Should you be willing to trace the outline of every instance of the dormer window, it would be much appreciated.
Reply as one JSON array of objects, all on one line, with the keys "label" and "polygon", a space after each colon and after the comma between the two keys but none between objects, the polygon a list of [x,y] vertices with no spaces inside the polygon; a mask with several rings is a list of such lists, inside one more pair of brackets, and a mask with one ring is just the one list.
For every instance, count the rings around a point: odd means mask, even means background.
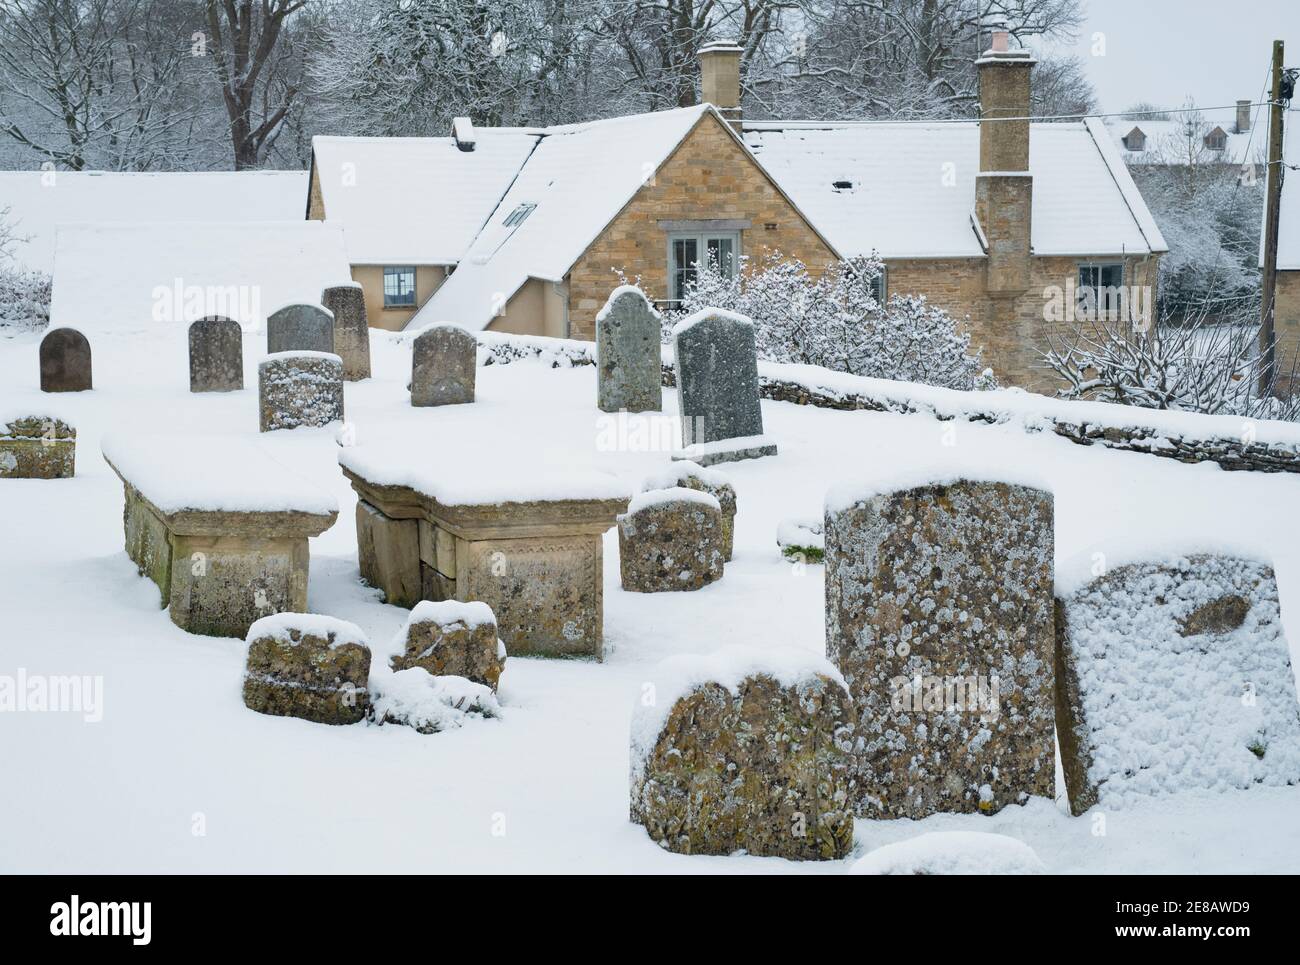
[{"label": "dormer window", "polygon": [[1204,136],[1204,143],[1207,148],[1214,151],[1222,151],[1226,149],[1226,142],[1227,136],[1221,127],[1217,127]]},{"label": "dormer window", "polygon": [[1146,135],[1136,126],[1126,135],[1122,138],[1122,142],[1126,150],[1137,152],[1145,151],[1145,145]]}]

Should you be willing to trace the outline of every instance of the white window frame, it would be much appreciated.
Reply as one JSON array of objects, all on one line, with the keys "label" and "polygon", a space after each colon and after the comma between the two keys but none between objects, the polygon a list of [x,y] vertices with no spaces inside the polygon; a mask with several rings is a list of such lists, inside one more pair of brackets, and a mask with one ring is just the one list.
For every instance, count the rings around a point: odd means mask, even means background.
[{"label": "white window frame", "polygon": [[675,262],[674,246],[676,242],[694,240],[697,247],[697,259],[706,256],[709,240],[731,240],[733,247],[733,259],[732,272],[738,270],[740,265],[742,232],[738,230],[712,229],[668,232],[666,250],[667,280],[667,293],[670,297],[665,300],[667,304],[675,307],[681,303],[676,290],[678,268]]},{"label": "white window frame", "polygon": [[[1079,283],[1076,295],[1076,302],[1080,299],[1084,290],[1091,287],[1094,291],[1094,309],[1097,313],[1096,318],[1100,320],[1116,320],[1120,317],[1121,305],[1103,305],[1098,293],[1103,286],[1102,274],[1105,269],[1119,269],[1119,284],[1111,287],[1119,289],[1122,294],[1125,283],[1125,264],[1123,260],[1095,260],[1077,262],[1076,279]],[[1078,277],[1085,269],[1095,269],[1097,273],[1097,286],[1082,285],[1082,279]]]}]

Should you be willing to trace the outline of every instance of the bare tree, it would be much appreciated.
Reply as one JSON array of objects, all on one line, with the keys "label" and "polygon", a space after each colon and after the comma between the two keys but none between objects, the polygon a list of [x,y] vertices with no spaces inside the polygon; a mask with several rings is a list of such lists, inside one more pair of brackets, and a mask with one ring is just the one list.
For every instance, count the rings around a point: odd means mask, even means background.
[{"label": "bare tree", "polygon": [[227,115],[236,171],[256,167],[279,133],[301,89],[301,80],[291,67],[292,55],[280,41],[287,19],[306,5],[307,0],[207,0],[206,13],[216,73]]}]

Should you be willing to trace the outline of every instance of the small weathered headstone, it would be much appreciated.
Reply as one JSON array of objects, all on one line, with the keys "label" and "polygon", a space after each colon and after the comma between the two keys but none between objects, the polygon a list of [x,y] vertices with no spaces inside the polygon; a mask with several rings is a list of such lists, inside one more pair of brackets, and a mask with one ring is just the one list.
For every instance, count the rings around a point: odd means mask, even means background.
[{"label": "small weathered headstone", "polygon": [[642,291],[635,286],[625,285],[615,289],[596,319],[596,339],[598,382],[598,409],[607,412],[661,411],[662,405],[661,318]]},{"label": "small weathered headstone", "polygon": [[45,392],[70,392],[92,390],[92,370],[91,349],[85,336],[75,328],[63,327],[49,331],[42,339],[39,350],[41,390]]},{"label": "small weathered headstone", "polygon": [[363,289],[358,283],[324,288],[321,299],[322,306],[334,315],[333,351],[342,358],[344,366],[344,378],[348,381],[356,381],[371,377],[369,329]]},{"label": "small weathered headstone", "polygon": [[267,318],[267,354],[297,351],[335,353],[334,320],[332,314],[319,306],[306,304],[291,304],[281,308]]},{"label": "small weathered headstone", "polygon": [[505,664],[506,654],[504,645],[498,638],[495,616],[487,603],[450,601],[439,602],[423,601],[415,606],[399,636],[400,651],[391,658],[390,665],[395,672],[412,667],[422,667],[434,676],[454,675],[496,689]]},{"label": "small weathered headstone", "polygon": [[319,427],[344,418],[344,391],[341,359],[335,354],[298,351],[271,355],[259,364],[259,390],[260,432],[296,428],[300,426]]},{"label": "small weathered headstone", "polygon": [[672,462],[665,468],[647,477],[642,483],[642,491],[682,487],[708,493],[718,500],[722,513],[722,538],[725,561],[731,562],[734,542],[734,520],[737,509],[736,491],[727,476],[720,472],[702,467],[688,460],[678,460]]},{"label": "small weathered headstone", "polygon": [[856,713],[839,674],[823,659],[795,648],[769,654],[732,647],[708,657],[680,657],[662,664],[651,683],[654,700],[639,700],[632,721],[630,815],[663,848],[677,853],[727,855],[743,849],[748,854],[802,860],[831,860],[845,857],[852,847],[854,826],[850,789]]},{"label": "small weathered headstone", "polygon": [[30,415],[6,420],[0,419],[0,478],[31,478],[48,479],[72,477],[75,473],[76,430],[65,422],[51,416]]},{"label": "small weathered headstone", "polygon": [[414,340],[412,362],[411,401],[412,406],[437,406],[453,404],[473,403],[475,396],[477,341],[466,329],[451,325],[436,325],[425,330]]},{"label": "small weathered headstone", "polygon": [[919,819],[935,812],[995,811],[1033,795],[1054,796],[1053,621],[1053,498],[1049,492],[1023,485],[960,479],[937,481],[889,492],[848,485],[827,494],[825,525],[827,655],[843,674],[859,712],[855,804],[859,817]]},{"label": "small weathered headstone", "polygon": [[665,592],[681,590],[697,590],[721,578],[724,570],[723,517],[718,500],[708,493],[682,487],[640,493],[631,500],[626,513],[617,517],[619,539],[621,582],[624,590],[635,592]]},{"label": "small weathered headstone", "polygon": [[683,440],[687,457],[703,465],[776,454],[776,446],[764,437],[760,403],[755,335],[752,321],[742,315],[708,307],[679,322],[673,329],[675,366]]},{"label": "small weathered headstone", "polygon": [[260,619],[248,629],[246,666],[242,695],[246,707],[264,714],[295,717],[325,724],[352,724],[365,718],[370,702],[368,684],[371,654],[362,630],[347,621],[313,614],[282,613]]},{"label": "small weathered headstone", "polygon": [[1056,601],[1056,724],[1071,812],[1077,815],[1098,804],[1110,811],[1153,797],[1179,792],[1300,784],[1300,709],[1273,569],[1268,563],[1239,557],[1197,555],[1149,560],[1120,566],[1075,588],[1065,589]]},{"label": "small weathered headstone", "polygon": [[489,687],[455,675],[434,676],[420,665],[394,672],[377,665],[370,681],[371,697],[370,718],[375,724],[408,726],[422,734],[432,734],[462,727],[474,720],[495,718],[501,716],[501,709],[493,690]]},{"label": "small weathered headstone", "polygon": [[191,392],[217,392],[243,390],[242,329],[238,322],[222,316],[211,316],[191,323],[188,331],[190,386]]}]

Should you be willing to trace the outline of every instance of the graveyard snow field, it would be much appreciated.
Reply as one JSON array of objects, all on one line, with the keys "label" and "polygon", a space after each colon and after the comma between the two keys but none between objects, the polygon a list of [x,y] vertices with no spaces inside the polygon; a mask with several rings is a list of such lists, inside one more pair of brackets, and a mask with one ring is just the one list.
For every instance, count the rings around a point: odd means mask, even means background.
[{"label": "graveyard snow field", "polygon": [[[310,609],[359,624],[379,651],[408,616],[359,582],[351,491],[338,467],[333,429],[257,434],[256,366],[265,336],[245,334],[245,391],[229,394],[189,394],[184,327],[153,335],[94,335],[94,392],[43,396],[37,389],[37,335],[0,341],[0,410],[51,412],[75,424],[79,436],[74,480],[0,480],[1,673],[92,674],[104,677],[102,721],[65,713],[0,713],[0,747],[8,780],[0,800],[0,871],[457,871],[846,872],[852,861],[793,864],[777,858],[680,856],[663,851],[628,821],[628,739],[633,706],[651,665],[667,655],[710,652],[737,644],[823,651],[823,579],[820,566],[797,569],[779,555],[774,536],[783,518],[820,516],[825,490],[845,480],[881,481],[925,465],[984,472],[1011,469],[1044,477],[1055,490],[1057,565],[1145,545],[1246,546],[1274,559],[1295,664],[1300,653],[1300,477],[1236,473],[1070,443],[1016,428],[943,423],[921,416],[837,412],[764,401],[765,429],[781,447],[778,457],[724,466],[738,492],[735,556],[720,582],[694,593],[633,595],[619,588],[616,533],[605,534],[605,663],[510,658],[499,690],[504,716],[427,737],[403,727],[332,727],[249,712],[240,701],[243,641],[187,635],[158,608],[159,593],[123,553],[122,486],[99,453],[103,433],[239,434],[337,496],[341,511],[335,526],[311,542]],[[409,343],[378,331],[371,336],[375,378],[346,387],[346,407],[358,444],[399,442],[466,472],[527,485],[560,469],[608,469],[636,484],[668,459],[663,452],[600,451],[594,368],[552,369],[530,362],[480,368],[475,405],[416,409],[408,405]],[[855,856],[932,831],[994,831],[1026,842],[1051,872],[1282,872],[1300,867],[1300,787],[1178,795],[1107,814],[1102,837],[1092,816],[1069,818],[1062,801],[1008,807],[993,817],[940,815],[921,821],[857,822]],[[186,451],[158,443],[159,466]],[[676,396],[665,389],[665,414],[675,414]]]}]

